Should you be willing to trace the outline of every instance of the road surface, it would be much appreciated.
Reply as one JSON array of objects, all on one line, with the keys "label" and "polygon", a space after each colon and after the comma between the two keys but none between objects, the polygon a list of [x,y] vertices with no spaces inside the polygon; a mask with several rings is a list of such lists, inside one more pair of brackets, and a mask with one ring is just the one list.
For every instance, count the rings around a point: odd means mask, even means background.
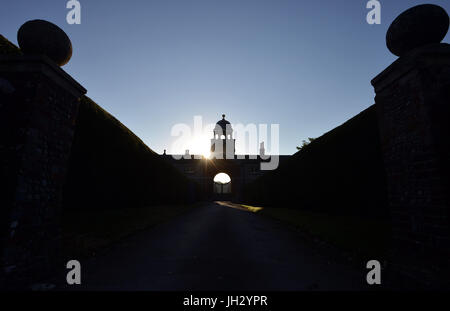
[{"label": "road surface", "polygon": [[[135,235],[122,241],[101,255],[81,262],[81,285],[72,285],[69,289],[86,290],[141,290],[162,291],[217,290],[351,290],[368,289],[366,282],[366,270],[363,263],[360,270],[332,260],[331,256],[312,250],[296,230],[277,221],[246,211],[211,203],[195,209],[170,221]],[[64,285],[59,289],[68,289]]]}]

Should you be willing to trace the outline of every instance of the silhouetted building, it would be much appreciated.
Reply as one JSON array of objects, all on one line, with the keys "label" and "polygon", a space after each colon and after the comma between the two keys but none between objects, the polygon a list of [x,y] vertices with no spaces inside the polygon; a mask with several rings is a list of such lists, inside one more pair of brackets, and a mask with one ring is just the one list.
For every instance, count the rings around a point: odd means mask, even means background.
[{"label": "silhouetted building", "polygon": [[[270,162],[269,156],[265,154],[264,141],[260,145],[259,155],[236,155],[235,148],[235,139],[233,136],[233,129],[230,122],[225,119],[224,113],[222,119],[217,122],[213,131],[214,136],[211,140],[211,154],[209,158],[199,155],[191,155],[187,149],[184,155],[170,155],[165,152],[161,156],[171,163],[180,171],[190,179],[198,183],[202,188],[205,198],[210,199],[232,199],[237,200],[241,199],[242,190],[244,185],[254,180],[269,171],[261,170],[261,162]],[[230,177],[231,181],[225,184],[215,183],[213,178],[220,173],[225,173]],[[276,155],[279,159],[280,164],[291,156],[289,155]]]}]

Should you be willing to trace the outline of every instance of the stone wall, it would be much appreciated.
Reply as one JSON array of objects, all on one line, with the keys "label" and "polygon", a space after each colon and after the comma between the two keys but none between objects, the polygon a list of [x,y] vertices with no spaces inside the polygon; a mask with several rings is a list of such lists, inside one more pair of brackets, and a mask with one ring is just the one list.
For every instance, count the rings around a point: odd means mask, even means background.
[{"label": "stone wall", "polygon": [[63,205],[65,209],[105,209],[149,206],[165,204],[174,204],[191,203],[198,198],[198,185],[190,180],[165,161],[124,125],[88,97],[83,95],[80,105],[72,151],[69,162],[69,170],[64,195]]},{"label": "stone wall", "polygon": [[2,205],[1,241],[2,245],[1,262],[2,279],[11,288],[36,281],[49,273],[56,265],[60,237],[60,219],[62,192],[73,135],[78,106],[78,99],[86,90],[45,56],[8,55],[0,57],[0,135],[1,181],[0,194]]},{"label": "stone wall", "polygon": [[448,136],[450,131],[450,44],[437,44],[417,49],[401,57],[372,81],[376,92],[376,101],[382,150],[388,183],[388,198],[393,224],[393,264],[401,273],[424,282],[431,286],[439,287],[449,283],[443,273],[449,271],[450,259],[449,210],[450,182],[450,140]]},{"label": "stone wall", "polygon": [[375,217],[386,218],[388,214],[386,198],[386,184],[380,147],[376,109],[374,105],[339,126],[319,137],[281,164],[277,170],[269,172],[265,175],[251,183],[245,189],[244,200],[249,203],[275,206],[288,206],[293,209],[299,209],[329,213],[357,215],[367,217]]},{"label": "stone wall", "polygon": [[[243,197],[243,190],[245,186],[263,175],[269,171],[261,170],[261,163],[268,160],[256,155],[234,155],[234,159],[214,159],[216,158],[205,159],[200,156],[190,155],[187,157],[184,155],[175,155],[175,156],[164,154],[160,156],[172,166],[178,169],[178,171],[195,183],[200,186],[200,195],[203,199],[224,200],[242,201]],[[223,172],[230,176],[232,185],[232,195],[222,196],[215,195],[213,191],[213,180],[216,174]],[[286,155],[282,155],[278,157],[281,164],[286,161],[291,157]]]}]

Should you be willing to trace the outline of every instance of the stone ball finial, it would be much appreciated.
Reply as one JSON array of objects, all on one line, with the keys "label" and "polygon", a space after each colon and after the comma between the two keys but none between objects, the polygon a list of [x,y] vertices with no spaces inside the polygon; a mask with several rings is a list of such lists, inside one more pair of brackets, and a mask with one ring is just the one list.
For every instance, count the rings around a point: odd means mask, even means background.
[{"label": "stone ball finial", "polygon": [[19,29],[17,35],[18,44],[24,54],[31,54],[46,55],[55,62],[58,66],[62,66],[68,63],[72,55],[72,45],[70,39],[63,30],[54,24],[44,20],[30,20],[23,24]]},{"label": "stone ball finial", "polygon": [[386,36],[386,43],[388,48],[394,55],[401,56],[413,49],[419,47],[434,43],[440,43],[447,33],[449,26],[449,17],[447,13],[442,7],[431,4],[424,4],[415,6],[403,12],[393,21],[388,30]]}]

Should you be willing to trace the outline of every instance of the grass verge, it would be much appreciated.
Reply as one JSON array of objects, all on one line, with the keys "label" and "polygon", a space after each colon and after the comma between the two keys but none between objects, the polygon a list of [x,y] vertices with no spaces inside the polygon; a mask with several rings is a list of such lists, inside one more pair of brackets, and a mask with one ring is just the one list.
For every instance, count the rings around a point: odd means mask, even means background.
[{"label": "grass verge", "polygon": [[185,205],[156,206],[141,208],[129,208],[91,211],[89,210],[73,210],[65,212],[63,216],[63,252],[65,256],[77,258],[88,257],[94,255],[101,250],[124,238],[142,230],[148,229],[156,225],[170,220],[200,205],[200,203],[195,204]]},{"label": "grass verge", "polygon": [[389,238],[391,234],[391,229],[388,220],[370,219],[341,215],[333,215],[283,208],[256,207],[247,205],[241,205],[252,211],[256,212],[261,215],[273,218],[294,226],[311,236],[317,238],[353,254],[357,256],[380,258],[386,258],[388,249]]}]

